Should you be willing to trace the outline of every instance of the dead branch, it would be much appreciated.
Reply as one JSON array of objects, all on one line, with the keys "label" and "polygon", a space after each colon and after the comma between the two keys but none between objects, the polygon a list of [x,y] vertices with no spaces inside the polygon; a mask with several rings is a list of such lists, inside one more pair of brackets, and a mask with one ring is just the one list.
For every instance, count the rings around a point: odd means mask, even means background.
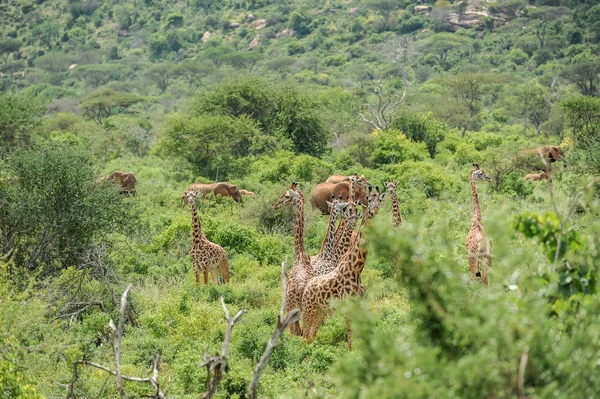
[{"label": "dead branch", "polygon": [[[411,86],[405,77],[405,88],[401,96],[394,94],[389,94],[386,99],[384,92],[385,86],[389,80],[389,76],[383,79],[379,79],[374,92],[377,99],[375,104],[365,103],[361,106],[354,106],[355,110],[359,115],[363,121],[369,123],[378,130],[387,130],[395,118],[395,114],[399,106],[405,99],[408,89]],[[367,112],[360,111],[365,108]]]},{"label": "dead branch", "polygon": [[248,394],[250,399],[257,399],[257,391],[260,377],[269,360],[269,359],[277,345],[278,338],[289,326],[299,320],[300,316],[300,309],[294,309],[286,314],[285,313],[286,304],[285,295],[287,287],[287,266],[288,260],[287,256],[282,264],[281,277],[282,289],[283,293],[281,306],[277,321],[276,327],[270,339],[267,344],[266,348],[255,369]]},{"label": "dead branch", "polygon": [[115,357],[116,375],[116,380],[117,388],[123,399],[127,399],[127,396],[124,391],[122,384],[122,377],[120,371],[120,348],[124,322],[124,317],[127,306],[127,296],[133,284],[129,284],[123,293],[121,299],[119,314],[119,319],[117,328],[115,330],[113,320],[111,318],[110,322],[110,326],[114,333],[114,349]]},{"label": "dead branch", "polygon": [[518,393],[520,399],[526,398],[524,388],[525,372],[528,360],[529,353],[529,349],[527,346],[524,350],[520,360],[518,379]]},{"label": "dead branch", "polygon": [[207,371],[207,390],[202,395],[202,399],[207,399],[212,398],[222,378],[227,365],[227,356],[232,334],[232,330],[234,325],[242,315],[246,313],[247,309],[241,309],[232,319],[225,304],[223,297],[220,298],[227,322],[227,327],[222,347],[221,355],[217,354],[213,356],[208,356],[205,351],[204,358],[204,362],[200,367],[206,367]]},{"label": "dead branch", "polygon": [[71,318],[70,325],[72,324],[73,320],[77,317],[83,312],[91,307],[95,306],[99,306],[102,311],[106,312],[103,302],[98,300],[99,301],[83,302],[70,302],[64,305],[61,313],[52,320],[53,321],[64,318]]},{"label": "dead branch", "polygon": [[74,389],[78,376],[78,369],[79,365],[85,365],[99,369],[115,376],[117,388],[122,398],[127,398],[122,382],[124,380],[145,383],[150,383],[156,391],[156,394],[150,397],[161,399],[167,399],[160,387],[158,381],[160,361],[160,355],[156,356],[154,363],[151,377],[135,377],[122,375],[120,370],[121,348],[121,337],[122,337],[125,314],[127,307],[127,296],[133,284],[129,284],[123,293],[121,299],[118,325],[116,326],[111,318],[109,325],[112,330],[114,335],[115,371],[105,366],[84,360],[80,360],[73,362],[73,372],[70,384],[67,387],[67,399],[75,399]]}]

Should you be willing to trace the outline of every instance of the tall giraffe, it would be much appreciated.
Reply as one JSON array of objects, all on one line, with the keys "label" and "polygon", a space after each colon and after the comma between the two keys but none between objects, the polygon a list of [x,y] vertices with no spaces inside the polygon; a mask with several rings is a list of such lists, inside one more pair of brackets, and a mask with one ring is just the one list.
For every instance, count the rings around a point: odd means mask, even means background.
[{"label": "tall giraffe", "polygon": [[312,257],[311,258],[311,265],[316,275],[321,275],[327,273],[335,268],[334,246],[335,232],[335,226],[339,217],[341,217],[346,221],[351,215],[347,202],[343,201],[340,196],[340,200],[334,200],[333,203],[327,202],[330,208],[330,215],[328,227],[326,235],[322,245],[320,253]]},{"label": "tall giraffe", "polygon": [[481,216],[480,204],[475,182],[478,181],[484,181],[491,182],[491,180],[478,165],[474,163],[473,168],[470,172],[469,177],[473,200],[473,215],[471,228],[466,240],[466,246],[468,253],[468,261],[473,280],[480,276],[484,285],[488,286],[488,271],[492,264],[491,249],[491,240],[485,234]]},{"label": "tall giraffe", "polygon": [[[305,250],[304,245],[304,194],[297,189],[297,183],[293,182],[290,187],[273,206],[273,209],[277,209],[283,206],[295,206],[296,210],[296,224],[294,245],[295,247],[295,258],[294,263],[288,277],[287,286],[287,290],[285,294],[286,304],[286,312],[297,308],[301,310],[302,304],[302,296],[307,282],[315,276],[314,272],[311,266],[310,259]],[[292,334],[300,336],[302,332],[299,321],[291,325],[290,330]]]},{"label": "tall giraffe", "polygon": [[342,221],[338,227],[335,234],[334,255],[336,264],[338,264],[344,253],[348,250],[353,232],[358,218],[356,207],[355,194],[359,187],[371,188],[371,184],[367,181],[363,175],[359,176],[356,172],[356,174],[348,177],[351,183],[349,193],[349,197],[348,201],[350,210],[352,213],[351,217]]},{"label": "tall giraffe", "polygon": [[185,191],[184,195],[192,210],[193,232],[193,244],[190,253],[192,258],[196,281],[196,284],[200,284],[200,270],[202,270],[204,279],[204,284],[208,284],[208,272],[210,271],[214,283],[219,285],[218,271],[220,270],[225,283],[228,283],[229,275],[228,256],[224,249],[218,244],[210,242],[203,233],[197,211],[195,200],[197,192],[193,191]]},{"label": "tall giraffe", "polygon": [[[393,227],[396,228],[400,227],[402,224],[402,217],[400,212],[396,190],[398,183],[393,181],[389,181],[385,184],[388,192],[389,192],[392,204],[392,219]],[[395,256],[391,258],[395,272],[395,277],[397,278],[399,271],[397,260]]]},{"label": "tall giraffe", "polygon": [[[305,289],[302,307],[303,329],[303,336],[309,344],[313,342],[321,324],[324,318],[330,311],[329,303],[332,298],[342,299],[350,295],[364,295],[364,288],[361,282],[361,275],[367,256],[367,248],[362,237],[362,229],[354,235],[349,248],[336,268],[328,274],[317,276],[309,281]],[[375,192],[369,194],[367,209],[364,213],[361,223],[362,228],[371,220],[378,211],[385,194],[380,195],[378,187]],[[348,338],[348,349],[352,349],[351,329],[347,318]]]}]

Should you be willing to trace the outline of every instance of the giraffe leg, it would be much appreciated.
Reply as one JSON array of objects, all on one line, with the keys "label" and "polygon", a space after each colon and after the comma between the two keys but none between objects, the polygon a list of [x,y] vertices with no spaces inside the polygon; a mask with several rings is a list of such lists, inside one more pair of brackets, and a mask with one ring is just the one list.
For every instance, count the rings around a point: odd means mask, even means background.
[{"label": "giraffe leg", "polygon": [[[286,313],[294,309],[301,308],[300,303],[295,297],[292,293],[289,286],[286,292]],[[302,329],[299,321],[295,321],[290,327],[290,333],[297,336],[302,336]]]},{"label": "giraffe leg", "polygon": [[210,272],[212,279],[212,280],[215,285],[219,285],[219,279],[218,268],[212,268],[210,271]]},{"label": "giraffe leg", "polygon": [[468,261],[472,277],[474,280],[477,278],[478,270],[478,260],[477,256],[469,255]]},{"label": "giraffe leg", "polygon": [[484,255],[483,258],[484,258],[482,262],[482,281],[485,286],[489,286],[488,279],[488,272],[491,267],[492,261],[491,256],[489,255]]},{"label": "giraffe leg", "polygon": [[221,261],[220,267],[221,273],[223,277],[224,281],[224,283],[227,283],[229,280],[229,274],[228,259],[226,256],[222,262]]},{"label": "giraffe leg", "polygon": [[347,334],[348,338],[347,339],[347,343],[349,351],[352,351],[352,331],[349,317],[346,313],[345,318],[347,329]]},{"label": "giraffe leg", "polygon": [[307,340],[309,344],[312,344],[324,319],[326,315],[326,314],[323,310],[319,309],[317,309],[315,313],[315,315],[311,324],[311,328],[309,333],[308,334],[308,338]]},{"label": "giraffe leg", "polygon": [[193,262],[193,266],[195,274],[196,285],[199,285],[200,283],[200,274],[199,265],[195,262]]},{"label": "giraffe leg", "polygon": [[395,272],[394,277],[396,279],[398,278],[399,272],[397,261],[395,257],[394,258],[393,256],[392,261],[394,268]]},{"label": "giraffe leg", "polygon": [[310,332],[312,328],[312,324],[316,313],[316,309],[312,304],[303,303],[302,315],[303,329],[303,335],[302,333],[303,338],[307,340],[309,344],[313,342],[310,338]]},{"label": "giraffe leg", "polygon": [[203,270],[204,284],[207,285],[208,283],[208,269],[204,267],[203,266]]}]

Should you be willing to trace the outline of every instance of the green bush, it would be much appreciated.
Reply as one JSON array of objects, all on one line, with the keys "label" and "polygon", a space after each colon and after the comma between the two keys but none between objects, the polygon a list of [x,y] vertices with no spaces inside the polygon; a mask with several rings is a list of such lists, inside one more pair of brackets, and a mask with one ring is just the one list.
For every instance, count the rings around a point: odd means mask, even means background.
[{"label": "green bush", "polygon": [[440,166],[427,162],[410,160],[397,165],[392,170],[393,176],[399,183],[399,187],[407,190],[412,189],[423,192],[427,198],[438,197],[446,191],[452,188],[453,182],[446,171]]},{"label": "green bush", "polygon": [[379,132],[374,143],[374,149],[371,154],[370,161],[377,166],[389,164],[395,164],[407,161],[420,161],[429,157],[425,143],[416,143],[408,139],[404,134],[397,130],[387,130],[389,131]]}]

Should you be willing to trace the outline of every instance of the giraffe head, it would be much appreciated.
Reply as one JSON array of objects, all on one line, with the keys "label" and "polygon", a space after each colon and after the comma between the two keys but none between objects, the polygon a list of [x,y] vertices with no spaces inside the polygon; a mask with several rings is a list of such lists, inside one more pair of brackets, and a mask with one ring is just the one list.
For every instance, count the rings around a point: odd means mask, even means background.
[{"label": "giraffe head", "polygon": [[289,206],[298,203],[300,200],[300,191],[296,190],[298,183],[293,181],[290,187],[280,198],[272,207],[272,209],[278,209],[283,206]]},{"label": "giraffe head", "polygon": [[474,163],[473,164],[473,168],[471,172],[471,174],[473,181],[477,181],[479,180],[489,182],[491,182],[491,178],[486,175],[484,171],[480,169],[478,164]]},{"label": "giraffe head", "polygon": [[193,205],[195,204],[195,197],[197,196],[197,192],[195,191],[190,190],[188,191],[184,191],[183,196],[186,200],[188,204]]},{"label": "giraffe head", "polygon": [[394,194],[398,185],[398,182],[390,181],[389,181],[385,183],[385,187],[387,191],[391,194]]},{"label": "giraffe head", "polygon": [[366,212],[369,212],[371,216],[377,214],[380,208],[382,200],[386,197],[386,193],[381,194],[379,187],[377,186],[374,192],[370,188],[367,198],[368,203],[367,207]]},{"label": "giraffe head", "polygon": [[341,216],[344,217],[345,214],[349,213],[349,206],[348,208],[349,203],[344,201],[340,195],[340,199],[333,199],[333,202],[327,201],[328,206],[331,212],[334,219],[336,219]]},{"label": "giraffe head", "polygon": [[371,183],[367,181],[364,175],[358,175],[358,173],[353,174],[355,175],[349,176],[351,184],[356,187],[371,187]]}]

